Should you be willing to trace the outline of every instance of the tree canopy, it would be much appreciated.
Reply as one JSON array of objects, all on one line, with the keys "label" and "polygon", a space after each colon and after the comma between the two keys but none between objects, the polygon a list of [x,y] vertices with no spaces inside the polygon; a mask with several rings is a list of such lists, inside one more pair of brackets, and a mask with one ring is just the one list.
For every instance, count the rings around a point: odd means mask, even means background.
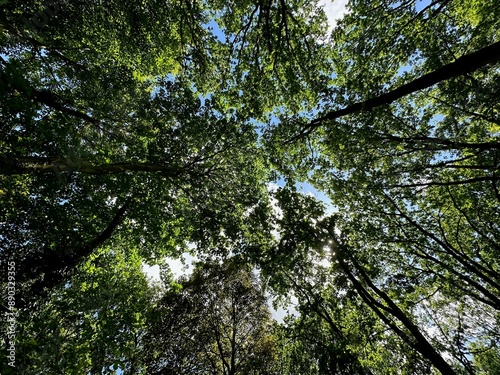
[{"label": "tree canopy", "polygon": [[[297,0],[223,1],[7,1],[0,3],[0,258],[4,304],[1,329],[15,334],[1,340],[2,355],[15,343],[15,367],[3,362],[1,373],[70,373],[357,374],[494,374],[500,371],[500,138],[500,5],[497,1],[433,0],[414,1],[350,0],[344,18],[329,23],[321,2]],[[189,252],[200,262],[192,275],[176,279],[168,272],[167,260]],[[282,322],[272,324],[265,299],[297,310]],[[152,285],[141,270],[145,264],[162,267],[162,285]],[[15,306],[6,303],[15,288]],[[8,314],[17,313],[14,327]]]},{"label": "tree canopy", "polygon": [[176,287],[166,293],[151,314],[151,322],[145,337],[145,361],[149,373],[202,374],[208,373],[229,375],[244,374],[272,374],[275,360],[274,341],[269,310],[264,292],[252,271],[230,261],[224,265],[206,263],[197,267],[190,278],[182,278]]}]

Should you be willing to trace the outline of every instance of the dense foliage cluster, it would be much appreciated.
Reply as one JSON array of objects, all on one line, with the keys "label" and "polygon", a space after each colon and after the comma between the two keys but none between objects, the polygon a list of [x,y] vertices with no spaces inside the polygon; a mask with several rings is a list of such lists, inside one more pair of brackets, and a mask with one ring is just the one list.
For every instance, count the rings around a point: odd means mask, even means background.
[{"label": "dense foliage cluster", "polygon": [[[1,373],[59,374],[498,374],[500,365],[500,3],[493,0],[352,0],[329,36],[327,17],[318,1],[291,0],[227,1],[72,1],[11,0],[0,2],[0,281],[4,300],[0,330],[12,329],[9,313],[16,312],[15,335],[1,336]],[[186,253],[194,254],[200,261],[192,275],[175,280],[165,261]],[[297,311],[280,323],[271,321],[267,298]],[[152,283],[142,271],[145,264],[162,266],[162,283]],[[15,306],[8,305],[8,271],[15,267]],[[321,200],[298,189],[299,183],[313,188],[326,198]],[[6,359],[14,343],[15,366]]]}]

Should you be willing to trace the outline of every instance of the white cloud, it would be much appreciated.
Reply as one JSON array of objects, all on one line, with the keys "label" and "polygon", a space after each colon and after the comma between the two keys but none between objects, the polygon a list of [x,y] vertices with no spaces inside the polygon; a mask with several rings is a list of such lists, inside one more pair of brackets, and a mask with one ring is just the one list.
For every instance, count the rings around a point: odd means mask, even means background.
[{"label": "white cloud", "polygon": [[285,316],[290,315],[297,317],[300,315],[296,309],[296,307],[298,304],[298,299],[293,295],[291,296],[290,301],[286,306],[278,306],[275,309],[272,303],[272,298],[267,294],[268,300],[268,306],[271,312],[272,318],[279,323],[283,323]]},{"label": "white cloud", "polygon": [[[280,209],[278,200],[271,195],[270,198],[271,207],[273,214],[273,216],[277,218],[278,219],[282,219],[283,217],[283,212],[281,208]],[[280,186],[274,183],[271,182],[267,184],[267,188],[268,192],[273,193],[275,193],[280,187]],[[272,231],[273,238],[277,239],[280,237],[278,227],[279,226],[275,225]]]},{"label": "white cloud", "polygon": [[192,273],[194,267],[192,263],[200,260],[188,253],[184,253],[182,256],[182,259],[167,259],[167,262],[175,278],[177,278],[184,275],[188,275]]},{"label": "white cloud", "polygon": [[274,192],[278,190],[281,186],[273,182],[269,182],[268,184],[267,182],[267,190],[270,192]]},{"label": "white cloud", "polygon": [[329,27],[328,31],[328,35],[330,35],[332,30],[336,25],[338,20],[342,18],[347,12],[346,6],[349,0],[319,0],[318,5],[323,6],[326,15],[328,19]]}]

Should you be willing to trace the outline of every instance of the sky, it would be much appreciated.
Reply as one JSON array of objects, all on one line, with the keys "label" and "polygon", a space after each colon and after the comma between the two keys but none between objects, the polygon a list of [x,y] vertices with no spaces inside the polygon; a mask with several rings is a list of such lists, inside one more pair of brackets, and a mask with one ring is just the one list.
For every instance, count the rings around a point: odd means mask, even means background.
[{"label": "sky", "polygon": [[[333,1],[327,0],[320,0],[319,4],[324,7],[325,13],[328,19],[329,27],[328,33],[330,34],[332,30],[335,26],[338,20],[342,18],[347,13],[346,5],[349,0],[337,0]],[[184,263],[178,259],[168,259],[167,261],[174,276],[178,277],[185,274],[191,274],[193,267],[191,263],[197,259],[189,254],[184,254]],[[304,194],[309,194],[322,201],[327,205],[327,212],[330,213],[334,210],[330,200],[325,195],[325,194],[316,190],[310,185],[306,183],[301,183],[296,185]],[[158,265],[150,266],[143,264],[143,271],[153,280],[160,280],[160,269]],[[280,322],[286,314],[286,310],[280,308],[277,310],[272,309],[273,317]],[[278,182],[278,185],[283,186],[283,182]],[[291,312],[293,313],[293,308]]]}]

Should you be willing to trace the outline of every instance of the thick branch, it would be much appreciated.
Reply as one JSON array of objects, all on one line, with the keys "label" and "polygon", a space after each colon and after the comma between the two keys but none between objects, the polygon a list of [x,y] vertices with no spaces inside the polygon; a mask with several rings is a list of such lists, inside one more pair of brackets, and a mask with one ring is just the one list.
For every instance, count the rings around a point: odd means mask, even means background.
[{"label": "thick branch", "polygon": [[57,95],[47,90],[38,90],[32,89],[31,91],[30,98],[35,101],[46,105],[51,108],[91,123],[97,125],[98,121],[87,114],[78,110],[69,107],[64,104],[62,99]]},{"label": "thick branch", "polygon": [[401,137],[393,135],[387,134],[381,134],[379,139],[390,141],[416,145],[424,145],[428,144],[445,146],[445,149],[449,149],[451,150],[455,149],[459,150],[464,149],[476,149],[481,150],[500,149],[500,142],[480,142],[474,143],[453,141],[448,139],[431,137],[424,136],[408,137]]},{"label": "thick branch", "polygon": [[14,80],[8,78],[7,74],[0,70],[0,79],[3,84],[12,88],[24,94],[25,96],[34,101],[45,105],[51,108],[61,112],[94,124],[98,124],[98,121],[87,114],[71,107],[71,103],[48,90],[39,90],[32,88],[27,88],[22,85],[16,84]]},{"label": "thick branch", "polygon": [[106,241],[110,238],[117,228],[123,221],[130,206],[130,201],[120,207],[108,225],[95,239],[83,244],[75,249],[67,249],[64,244],[60,244],[56,249],[45,247],[41,255],[33,258],[29,258],[23,262],[22,269],[19,276],[21,280],[27,280],[42,277],[32,285],[29,295],[43,295],[44,292],[54,287],[61,282],[67,277],[71,275],[75,268]]},{"label": "thick branch", "polygon": [[500,180],[500,177],[494,177],[482,176],[484,177],[479,177],[461,180],[453,181],[434,181],[417,183],[407,184],[403,184],[391,185],[386,188],[392,189],[395,188],[411,188],[418,187],[441,186],[448,186],[468,184],[471,183],[496,181]]},{"label": "thick branch", "polygon": [[309,134],[319,127],[324,125],[326,121],[333,120],[348,115],[363,111],[370,111],[375,108],[383,105],[390,104],[398,99],[409,95],[413,93],[430,87],[440,82],[472,72],[480,68],[500,60],[500,42],[496,42],[473,53],[461,57],[456,60],[418,78],[393,90],[362,102],[358,102],[352,105],[342,109],[330,112],[323,116],[313,120],[308,124],[304,126],[300,133],[288,141],[287,143],[297,140]]},{"label": "thick branch", "polygon": [[85,160],[71,160],[58,157],[25,157],[11,158],[4,156],[0,158],[0,175],[26,174],[35,172],[50,173],[76,172],[93,175],[101,175],[131,172],[158,172],[167,175],[178,175],[181,171],[180,167],[161,165],[146,163],[135,163],[129,162],[117,163],[95,164]]}]

